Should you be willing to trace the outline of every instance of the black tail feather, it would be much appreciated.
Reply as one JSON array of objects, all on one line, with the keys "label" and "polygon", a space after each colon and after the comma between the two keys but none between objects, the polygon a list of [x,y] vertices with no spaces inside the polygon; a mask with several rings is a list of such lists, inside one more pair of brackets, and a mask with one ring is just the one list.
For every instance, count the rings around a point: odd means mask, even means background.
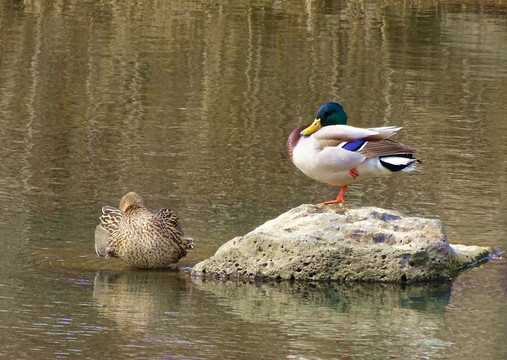
[{"label": "black tail feather", "polygon": [[[379,157],[379,160],[382,166],[383,166],[392,172],[394,172],[401,171],[408,168],[412,166],[416,163],[421,163],[421,161],[417,159],[414,158],[412,154],[398,154],[394,156],[394,157],[399,157],[409,159],[411,160],[405,163],[401,164],[394,164],[383,159],[383,158],[387,158],[391,157],[392,158],[393,156],[383,156]],[[408,169],[408,171],[409,171],[413,169]]]}]

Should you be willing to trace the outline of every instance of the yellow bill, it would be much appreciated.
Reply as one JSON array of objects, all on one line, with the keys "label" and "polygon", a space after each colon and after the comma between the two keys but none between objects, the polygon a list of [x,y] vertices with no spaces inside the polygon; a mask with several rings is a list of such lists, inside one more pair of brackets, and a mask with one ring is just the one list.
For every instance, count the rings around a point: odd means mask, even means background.
[{"label": "yellow bill", "polygon": [[303,130],[302,130],[300,134],[304,136],[308,136],[315,132],[321,128],[322,128],[321,121],[321,119],[320,118],[316,118],[312,124]]}]

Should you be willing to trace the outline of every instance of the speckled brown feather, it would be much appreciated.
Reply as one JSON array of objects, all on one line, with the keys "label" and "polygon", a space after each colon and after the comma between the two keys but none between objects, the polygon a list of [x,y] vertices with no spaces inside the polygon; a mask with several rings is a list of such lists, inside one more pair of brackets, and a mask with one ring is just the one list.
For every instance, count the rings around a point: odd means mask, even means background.
[{"label": "speckled brown feather", "polygon": [[[124,208],[124,212],[111,207],[104,207],[100,225],[101,228],[108,232],[107,247],[104,252],[106,257],[117,257],[134,267],[143,268],[163,268],[175,263],[185,256],[187,249],[194,249],[193,240],[189,238],[182,238],[183,232],[176,216],[170,209],[162,209],[151,212],[145,207],[141,197],[134,193],[129,193],[123,197],[120,206]],[[96,233],[96,244],[97,242],[97,231]]]},{"label": "speckled brown feather", "polygon": [[170,227],[175,229],[175,231],[179,232],[179,236],[177,236],[180,240],[182,245],[188,250],[194,249],[194,243],[192,238],[184,237],[184,232],[182,228],[178,218],[170,209],[165,208],[163,209],[156,210],[152,212],[161,217]]},{"label": "speckled brown feather", "polygon": [[115,231],[118,229],[118,225],[122,218],[122,214],[120,210],[110,206],[106,206],[102,208],[102,214],[100,218],[100,225],[106,230],[110,233]]}]

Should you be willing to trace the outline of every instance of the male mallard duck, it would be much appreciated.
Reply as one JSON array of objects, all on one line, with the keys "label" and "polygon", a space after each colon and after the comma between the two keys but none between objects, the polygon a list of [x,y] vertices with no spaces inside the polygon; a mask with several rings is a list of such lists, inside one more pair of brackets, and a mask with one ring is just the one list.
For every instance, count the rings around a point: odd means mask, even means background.
[{"label": "male mallard duck", "polygon": [[176,216],[170,209],[162,209],[151,212],[145,207],[142,197],[134,192],[130,192],[123,196],[120,202],[120,209],[107,206],[103,207],[99,225],[97,225],[95,233],[95,249],[98,256],[105,257],[118,257],[130,265],[139,268],[164,268],[176,263],[186,255],[186,250],[194,247],[192,239],[182,238],[183,232]]},{"label": "male mallard duck", "polygon": [[347,116],[342,106],[334,102],[328,102],[321,106],[314,121],[311,125],[303,125],[295,129],[290,135],[287,141],[287,150],[292,161],[304,174],[316,180],[336,186],[341,186],[341,191],[335,200],[324,202],[326,204],[343,202],[346,189],[348,185],[354,182],[372,177],[384,175],[399,171],[412,171],[419,160],[415,159],[413,155],[417,150],[394,141],[388,138],[402,128],[400,127],[383,127],[363,129],[346,125],[347,121]]}]

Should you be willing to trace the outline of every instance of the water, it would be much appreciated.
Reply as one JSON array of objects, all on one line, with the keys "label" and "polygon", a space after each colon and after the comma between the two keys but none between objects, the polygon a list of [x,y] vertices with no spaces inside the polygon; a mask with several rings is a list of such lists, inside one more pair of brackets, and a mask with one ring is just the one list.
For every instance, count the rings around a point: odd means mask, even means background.
[{"label": "water", "polygon": [[[333,199],[339,189],[308,179],[289,162],[284,143],[292,128],[312,120],[320,103],[332,100],[342,102],[353,126],[404,126],[395,139],[419,148],[422,167],[414,173],[370,180],[349,187],[346,202],[396,209],[408,215],[439,218],[444,222],[450,242],[507,248],[507,121],[507,4],[503,1],[461,1],[380,2],[164,1],[128,2],[102,1],[3,1],[0,5],[0,246],[0,356],[7,358],[270,358],[347,359],[370,358],[504,358],[506,351],[507,264],[501,259],[467,271],[451,283],[402,287],[394,285],[216,282],[191,279],[188,268],[214,253],[221,244],[298,205]],[[197,248],[181,261],[182,272],[134,271],[117,261],[96,258],[93,248],[93,233],[102,205],[116,205],[127,190],[143,194],[149,208],[171,207],[181,218],[186,233],[197,241]]]}]

